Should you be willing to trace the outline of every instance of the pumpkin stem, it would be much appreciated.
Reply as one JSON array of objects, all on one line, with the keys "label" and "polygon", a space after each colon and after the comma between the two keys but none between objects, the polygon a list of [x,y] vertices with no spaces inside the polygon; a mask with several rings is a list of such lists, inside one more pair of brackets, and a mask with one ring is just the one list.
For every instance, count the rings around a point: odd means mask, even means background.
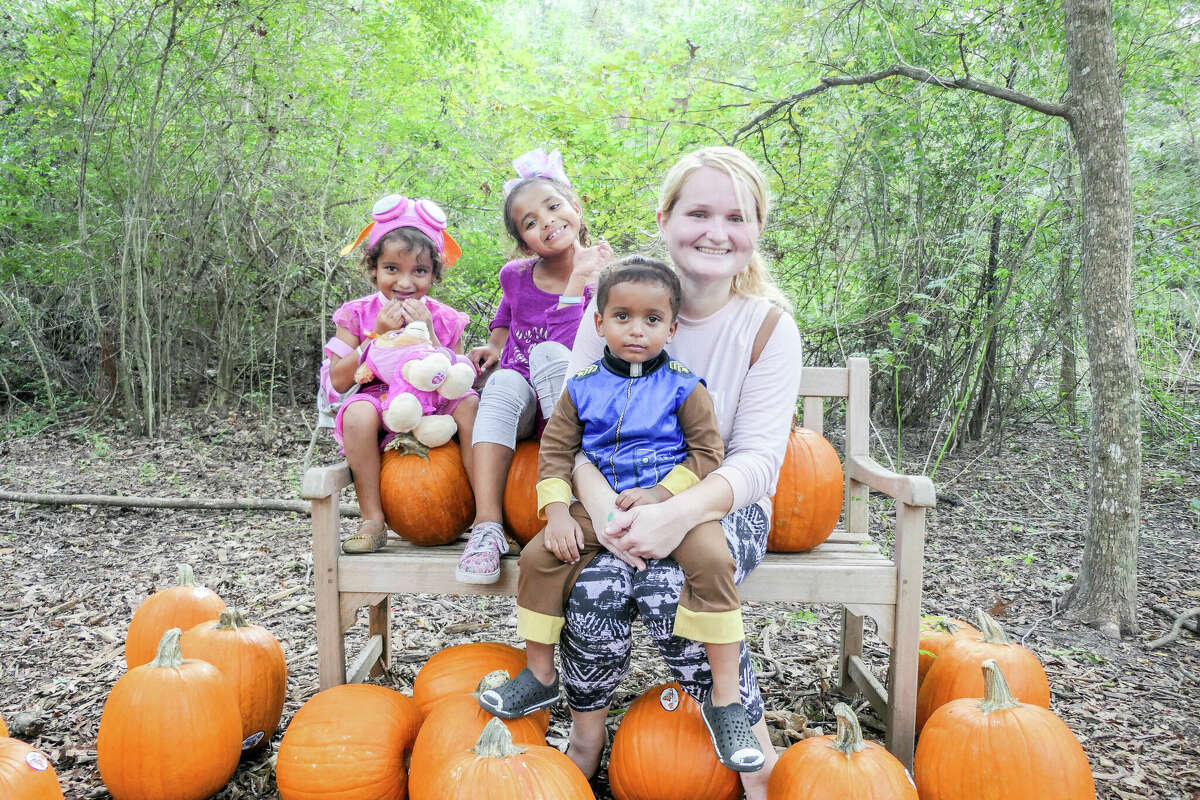
[{"label": "pumpkin stem", "polygon": [[215,630],[235,630],[242,627],[247,627],[248,623],[241,612],[233,608],[228,608],[220,613]]},{"label": "pumpkin stem", "polygon": [[850,707],[843,703],[837,703],[833,710],[838,722],[837,735],[832,747],[848,757],[868,748],[863,739],[861,728],[856,716]]},{"label": "pumpkin stem", "polygon": [[156,655],[149,666],[173,668],[181,666],[184,660],[181,651],[180,644],[181,628],[171,628],[164,633],[159,642]]},{"label": "pumpkin stem", "polygon": [[477,687],[475,694],[476,698],[485,691],[496,689],[509,681],[511,677],[508,671],[502,669],[487,673],[481,680]]},{"label": "pumpkin stem", "polygon": [[980,704],[980,708],[986,713],[1017,707],[1021,704],[1014,696],[1006,679],[994,659],[989,659],[982,662],[985,684],[985,694]]},{"label": "pumpkin stem", "polygon": [[505,758],[523,753],[527,748],[514,745],[511,733],[499,718],[492,718],[485,726],[475,746],[472,750],[476,755],[482,758]]},{"label": "pumpkin stem", "polygon": [[398,433],[389,442],[385,449],[388,450],[398,450],[403,455],[417,455],[428,460],[428,456],[429,448],[418,441],[412,434],[406,433]]},{"label": "pumpkin stem", "polygon": [[992,644],[1009,644],[1010,641],[1006,634],[997,621],[981,609],[977,611],[978,618],[977,622],[979,629],[983,635],[982,641]]},{"label": "pumpkin stem", "polygon": [[177,585],[182,586],[196,586],[196,581],[193,569],[189,564],[183,563],[178,565],[177,580]]}]

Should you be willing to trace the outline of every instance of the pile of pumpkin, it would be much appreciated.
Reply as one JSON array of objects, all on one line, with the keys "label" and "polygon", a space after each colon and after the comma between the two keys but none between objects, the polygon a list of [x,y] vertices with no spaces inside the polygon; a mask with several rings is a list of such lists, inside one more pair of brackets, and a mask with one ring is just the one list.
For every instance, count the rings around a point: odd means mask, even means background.
[{"label": "pile of pumpkin", "polygon": [[[411,543],[424,546],[449,544],[468,528],[475,515],[474,497],[456,443],[452,441],[430,451],[397,449],[384,452],[381,468],[381,500],[388,527]],[[809,550],[826,541],[838,522],[843,504],[843,473],[836,450],[824,437],[812,430],[798,427],[791,435],[778,480],[768,549],[773,552],[797,552]],[[503,513],[506,532],[524,547],[546,524],[537,517],[536,487],[539,445],[535,439],[516,444],[503,495]],[[426,497],[427,503],[412,503],[412,496]]]},{"label": "pile of pumpkin", "polygon": [[[115,800],[200,800],[219,792],[233,774],[242,755],[265,748],[279,724],[285,695],[287,673],[282,647],[272,634],[261,626],[251,625],[212,590],[196,584],[192,567],[180,564],[177,585],[150,595],[132,617],[124,645],[128,670],[111,689],[102,711],[97,741],[97,765],[107,789]],[[24,800],[56,800],[63,797],[56,775],[45,757],[22,742],[0,739],[0,797]]]}]

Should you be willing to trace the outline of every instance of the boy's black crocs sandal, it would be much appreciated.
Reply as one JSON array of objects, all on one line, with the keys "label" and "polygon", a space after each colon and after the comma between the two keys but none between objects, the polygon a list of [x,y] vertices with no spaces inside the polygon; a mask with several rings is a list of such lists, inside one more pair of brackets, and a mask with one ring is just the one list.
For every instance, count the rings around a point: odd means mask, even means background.
[{"label": "boy's black crocs sandal", "polygon": [[733,771],[742,772],[751,772],[760,770],[764,764],[765,757],[751,729],[746,709],[739,702],[719,707],[713,706],[709,697],[701,706],[702,716],[713,743],[717,755],[722,764]]},{"label": "boy's black crocs sandal", "polygon": [[487,690],[479,694],[478,701],[481,707],[495,716],[507,719],[515,719],[552,705],[558,700],[560,688],[557,674],[554,683],[550,686],[546,686],[539,681],[528,668],[524,668],[518,675],[499,687]]}]

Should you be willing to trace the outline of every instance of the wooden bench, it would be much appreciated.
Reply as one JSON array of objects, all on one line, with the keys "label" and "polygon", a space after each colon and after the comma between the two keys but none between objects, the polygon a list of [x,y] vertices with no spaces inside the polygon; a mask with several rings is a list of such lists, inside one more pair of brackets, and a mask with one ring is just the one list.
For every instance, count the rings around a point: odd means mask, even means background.
[{"label": "wooden bench", "polygon": [[[835,603],[843,606],[839,664],[840,689],[848,694],[857,687],[887,726],[887,744],[891,752],[911,767],[914,744],[919,629],[925,510],[935,504],[934,484],[926,477],[901,475],[885,469],[869,456],[869,368],[865,358],[850,358],[846,368],[804,368],[800,390],[805,427],[823,431],[824,398],[845,398],[845,525],[814,550],[797,554],[769,554],[740,587],[743,600],[783,603]],[[492,585],[469,585],[456,582],[455,569],[463,543],[421,549],[393,536],[381,551],[368,555],[342,556],[339,543],[339,493],[353,480],[345,464],[308,470],[303,480],[302,497],[311,501],[319,674],[320,688],[376,676],[390,661],[389,593],[514,595],[517,582],[517,558],[503,558],[499,582]],[[895,533],[889,557],[869,534],[867,497],[872,488],[895,500]],[[879,638],[891,648],[886,689],[862,660],[863,617],[873,618]],[[344,638],[362,606],[369,606],[369,641],[347,669]]]}]

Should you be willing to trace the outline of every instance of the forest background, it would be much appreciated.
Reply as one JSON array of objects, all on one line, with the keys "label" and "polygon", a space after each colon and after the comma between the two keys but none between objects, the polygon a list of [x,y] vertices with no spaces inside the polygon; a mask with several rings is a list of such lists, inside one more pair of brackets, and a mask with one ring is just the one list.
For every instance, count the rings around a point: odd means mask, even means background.
[{"label": "forest background", "polygon": [[[915,1],[517,0],[0,0],[0,485],[7,489],[294,497],[314,416],[315,373],[333,308],[369,290],[355,260],[337,254],[361,229],[373,200],[394,190],[439,201],[465,254],[434,294],[471,315],[470,340],[481,341],[499,296],[496,275],[511,251],[500,220],[501,188],[515,156],[533,147],[560,148],[593,230],[621,253],[657,249],[653,212],[658,180],[679,154],[706,144],[736,143],[766,169],[775,205],[761,244],[795,310],[808,365],[840,365],[856,354],[871,359],[875,456],[886,465],[931,475],[940,490],[926,545],[925,610],[959,613],[982,604],[1022,634],[1052,672],[1056,709],[1083,736],[1104,798],[1198,797],[1195,636],[1153,653],[1145,645],[1200,595],[1194,566],[1200,541],[1200,373],[1195,362],[1200,340],[1200,2],[1130,0],[1096,23],[1104,0]],[[75,796],[103,796],[90,746],[104,694],[123,669],[117,643],[137,602],[169,581],[175,557],[202,559],[215,542],[221,593],[260,612],[284,638],[291,674],[289,714],[316,690],[305,520],[278,516],[239,517],[5,504],[0,595],[8,720],[29,694],[49,719],[41,740]],[[778,638],[772,708],[808,708],[838,620],[765,604],[754,619],[764,659],[769,628]],[[1118,343],[1122,314],[1084,313],[1108,289],[1125,296],[1137,353],[1114,387],[1132,402],[1133,454],[1101,477],[1129,492],[1107,508],[1095,467],[1115,440],[1089,390],[1104,371],[1088,354]],[[1129,149],[1115,160],[1080,147],[1080,108],[1104,106],[1082,89],[1072,25],[1111,32],[1124,130],[1090,136]],[[1108,618],[1127,638],[1110,646],[1057,614],[1090,546],[1127,581],[1096,583],[1124,607]],[[1080,149],[1103,167],[1128,166],[1126,214],[1096,219]],[[477,635],[478,607],[461,604],[434,630],[406,625],[404,648],[424,652]],[[261,796],[271,770],[258,764],[228,796]],[[1124,249],[1081,247],[1128,223]],[[661,677],[649,659],[626,693]],[[405,599],[406,620],[422,621],[429,608]],[[887,532],[889,509],[878,497],[872,512]],[[827,428],[836,439],[840,409],[833,406]],[[336,457],[324,439],[317,459]]]},{"label": "forest background", "polygon": [[[712,143],[736,143],[760,161],[771,179],[775,208],[762,242],[806,340],[805,364],[842,364],[851,354],[871,357],[876,417],[898,464],[918,441],[923,471],[935,476],[945,454],[970,439],[999,442],[1008,428],[1048,422],[1076,432],[1091,422],[1081,305],[1081,229],[1086,209],[1077,150],[1062,120],[997,93],[1057,102],[1069,93],[1067,19],[1080,18],[1093,3],[1012,2],[997,4],[856,1],[810,4],[565,0],[561,2],[319,2],[295,0],[5,0],[0,38],[0,338],[0,397],[8,433],[27,433],[72,416],[118,415],[153,437],[174,407],[291,409],[311,403],[317,362],[334,307],[368,290],[356,263],[337,254],[362,226],[372,200],[392,191],[434,198],[446,208],[465,255],[434,293],[472,315],[471,340],[481,339],[498,297],[496,271],[511,249],[500,222],[501,187],[514,156],[534,146],[560,148],[594,231],[621,252],[653,249],[656,181],[681,152]],[[1192,458],[1200,414],[1200,384],[1194,358],[1200,339],[1200,146],[1196,129],[1200,60],[1197,3],[1118,3],[1111,23],[1126,119],[1132,192],[1132,305],[1141,392],[1142,435]],[[956,76],[957,92],[919,75]],[[900,77],[847,80],[889,67]]]}]

